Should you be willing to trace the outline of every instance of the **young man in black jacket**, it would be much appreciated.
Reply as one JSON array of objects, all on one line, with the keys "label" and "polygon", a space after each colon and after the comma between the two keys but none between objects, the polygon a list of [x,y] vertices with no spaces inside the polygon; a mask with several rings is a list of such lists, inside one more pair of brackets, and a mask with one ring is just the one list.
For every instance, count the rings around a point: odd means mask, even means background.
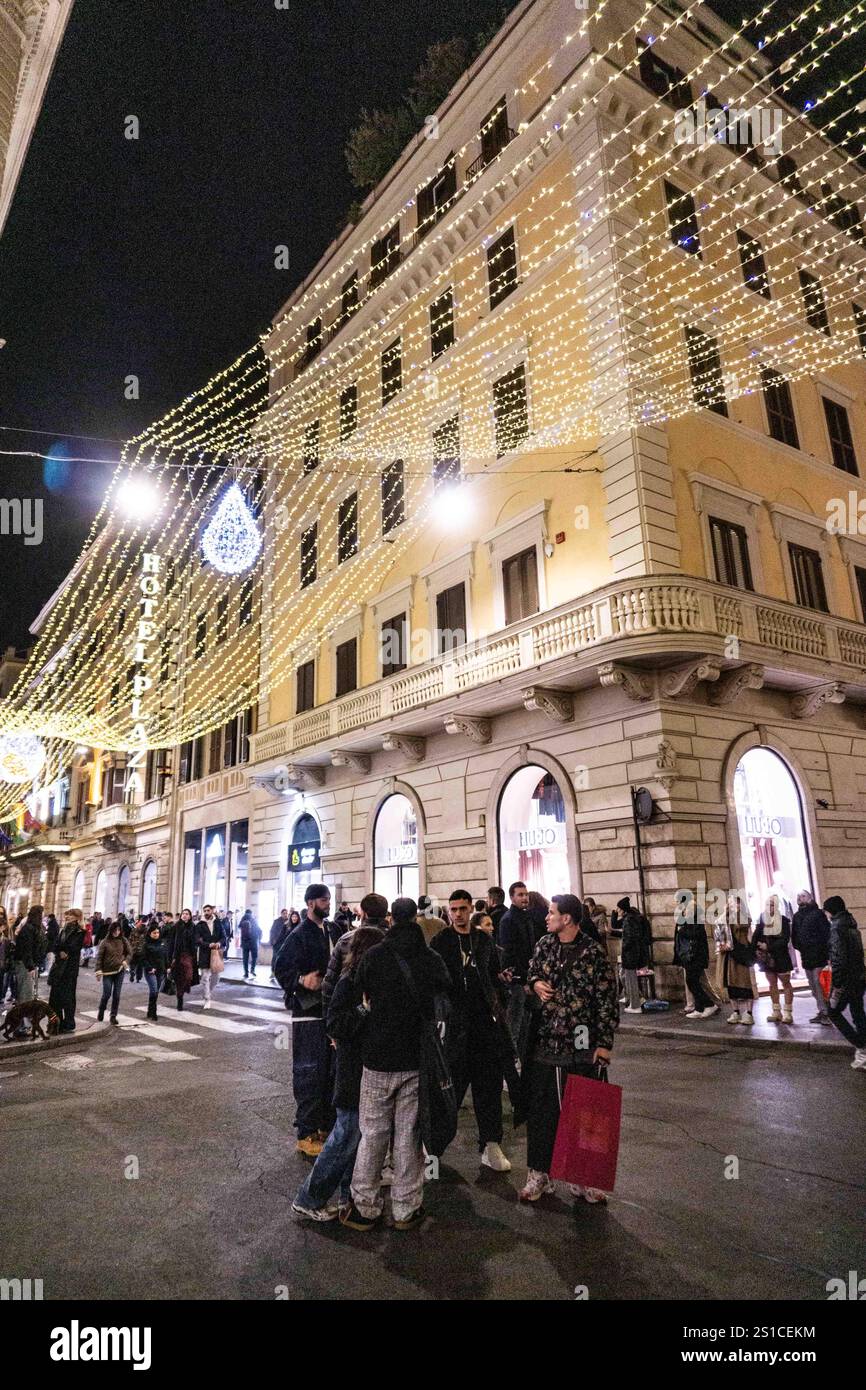
[{"label": "young man in black jacket", "polygon": [[831,1027],[826,1002],[820,982],[820,972],[828,964],[830,928],[826,915],[818,906],[811,892],[803,889],[797,896],[797,909],[793,916],[791,931],[791,942],[800,955],[810,988],[818,1008],[817,1014],[811,1018],[810,1022]]},{"label": "young man in black jacket", "polygon": [[527,992],[526,979],[530,961],[540,935],[536,922],[528,907],[529,894],[525,883],[518,881],[511,884],[509,890],[510,906],[500,919],[497,941],[501,953],[503,973],[508,981],[509,995],[507,1014],[508,1025],[517,1050],[521,1055],[528,1024],[526,1006]]},{"label": "young man in black jacket", "polygon": [[450,896],[448,906],[451,924],[433,938],[431,948],[443,958],[451,979],[452,1012],[446,1042],[458,1108],[471,1085],[482,1165],[499,1172],[510,1171],[511,1165],[501,1148],[503,1133],[502,1105],[504,1044],[506,1039],[499,1018],[504,1018],[507,997],[497,950],[487,933],[471,928],[472,898],[467,889],[456,889]]},{"label": "young man in black jacket", "polygon": [[[833,895],[824,902],[823,909],[830,923],[830,936],[829,951],[832,974],[828,1012],[830,1020],[848,1041],[854,1045],[855,1053],[851,1068],[866,1070],[866,1012],[864,1008],[864,993],[866,989],[866,967],[863,943],[856,919],[847,911],[844,899]],[[850,1011],[853,1027],[843,1015],[846,1008]]]},{"label": "young man in black jacket", "polygon": [[419,1114],[419,1087],[422,1019],[433,1017],[435,995],[449,989],[449,977],[441,958],[427,946],[417,919],[417,904],[409,898],[398,898],[391,904],[391,928],[385,941],[367,951],[358,967],[357,984],[367,1015],[362,1040],[362,1073],[359,1119],[361,1137],[351,1185],[352,1207],[340,1217],[345,1226],[367,1232],[377,1223],[383,1211],[382,1172],[388,1148],[392,1142],[393,1170],[391,1197],[395,1229],[409,1230],[423,1222],[423,1152]]},{"label": "young man in black jacket", "polygon": [[307,914],[286,940],[277,965],[279,983],[284,988],[286,1004],[292,1011],[293,1090],[296,1106],[297,1150],[309,1157],[318,1157],[333,1123],[334,1115],[331,1100],[333,1085],[333,1052],[325,1031],[321,990],[338,929],[328,919],[331,891],[323,884],[310,884],[305,891]]}]

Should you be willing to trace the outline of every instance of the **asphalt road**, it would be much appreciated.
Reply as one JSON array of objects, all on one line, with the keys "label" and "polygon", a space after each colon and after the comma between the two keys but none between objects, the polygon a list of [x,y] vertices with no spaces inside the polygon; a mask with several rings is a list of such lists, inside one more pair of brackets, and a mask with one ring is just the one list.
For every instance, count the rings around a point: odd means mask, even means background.
[{"label": "asphalt road", "polygon": [[[291,1063],[279,994],[220,983],[216,1010],[161,1008],[160,1033],[134,1023],[76,1047],[5,1059],[0,1043],[0,1189],[4,1194],[0,1277],[42,1278],[45,1299],[508,1299],[571,1300],[582,1286],[590,1298],[825,1300],[827,1280],[866,1270],[866,1073],[850,1071],[847,1056],[767,1052],[685,1040],[621,1038],[610,1078],[624,1086],[622,1143],[616,1191],[607,1209],[550,1197],[529,1208],[516,1201],[525,1165],[525,1140],[506,1125],[505,1147],[515,1163],[511,1175],[479,1169],[471,1108],[461,1111],[460,1133],[424,1197],[432,1217],[421,1231],[359,1233],[296,1221],[289,1206],[308,1164],[294,1149]],[[121,1015],[144,1021],[146,988],[125,984]],[[95,1009],[95,980],[82,972],[78,1009]]]}]

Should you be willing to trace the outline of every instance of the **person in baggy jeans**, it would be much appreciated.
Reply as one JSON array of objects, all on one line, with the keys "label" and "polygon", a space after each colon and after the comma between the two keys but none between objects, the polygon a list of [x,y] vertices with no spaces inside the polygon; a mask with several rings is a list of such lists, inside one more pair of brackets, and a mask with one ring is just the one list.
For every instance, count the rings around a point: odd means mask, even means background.
[{"label": "person in baggy jeans", "polygon": [[[359,964],[366,951],[384,940],[384,932],[376,926],[362,926],[351,934],[351,944],[344,963],[343,972],[334,988],[328,1008],[326,1029],[336,1046],[336,1079],[333,1099],[336,1112],[336,1121],[308,1177],[295,1198],[291,1208],[297,1215],[319,1221],[335,1219],[340,1208],[349,1206],[351,1180],[360,1139],[359,1114],[362,1074],[361,1035],[366,1023],[366,1016],[356,979]],[[332,1200],[339,1191],[338,1203]]]},{"label": "person in baggy jeans", "polygon": [[[422,1022],[425,1016],[433,1017],[436,993],[450,993],[451,980],[443,960],[428,947],[417,919],[417,904],[409,898],[398,898],[391,904],[392,927],[385,941],[369,950],[358,968],[357,985],[369,1015],[361,1040],[363,1068],[360,1093],[359,1118],[361,1137],[351,1185],[352,1206],[339,1218],[348,1228],[366,1232],[375,1226],[383,1212],[382,1171],[393,1130],[393,1173],[391,1196],[395,1230],[410,1230],[421,1224],[425,1216],[422,1203],[424,1166],[419,1109],[419,1094]],[[401,961],[411,973],[411,983],[405,978]]]}]

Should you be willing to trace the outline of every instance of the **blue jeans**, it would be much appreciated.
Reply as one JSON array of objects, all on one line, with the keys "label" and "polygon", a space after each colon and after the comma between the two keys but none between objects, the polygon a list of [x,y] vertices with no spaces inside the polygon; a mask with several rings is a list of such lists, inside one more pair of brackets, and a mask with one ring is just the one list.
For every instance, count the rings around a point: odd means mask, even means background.
[{"label": "blue jeans", "polygon": [[314,1209],[323,1208],[339,1186],[341,1203],[350,1202],[350,1186],[360,1139],[359,1110],[337,1108],[336,1113],[336,1122],[306,1181],[301,1187],[295,1200],[299,1205]]},{"label": "blue jeans", "polygon": [[257,963],[258,947],[256,943],[251,945],[244,945],[242,948],[244,976],[250,973],[250,958],[251,960],[251,971],[255,971]]},{"label": "blue jeans", "polygon": [[145,976],[149,992],[149,999],[154,1000],[158,995],[163,977],[158,974],[156,970],[146,972]]},{"label": "blue jeans", "polygon": [[99,1008],[100,1016],[104,1015],[105,1007],[111,997],[111,1018],[116,1017],[118,1011],[121,991],[124,977],[124,970],[109,976],[103,976],[102,983],[102,996]]}]

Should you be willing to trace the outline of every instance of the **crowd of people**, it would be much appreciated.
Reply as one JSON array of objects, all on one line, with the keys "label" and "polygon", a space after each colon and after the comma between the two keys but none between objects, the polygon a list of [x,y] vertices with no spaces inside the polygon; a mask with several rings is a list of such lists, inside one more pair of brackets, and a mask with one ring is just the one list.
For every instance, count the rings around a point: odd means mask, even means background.
[{"label": "crowd of people", "polygon": [[[449,1079],[458,1108],[471,1090],[480,1166],[502,1174],[513,1166],[504,1149],[503,1096],[509,1097],[514,1125],[526,1123],[528,1172],[519,1196],[530,1203],[551,1190],[550,1166],[567,1076],[606,1077],[620,1011],[641,1012],[641,977],[652,977],[653,942],[649,920],[625,897],[610,911],[592,899],[558,893],[550,902],[516,881],[507,892],[494,885],[483,899],[456,887],[445,904],[368,893],[355,911],[345,900],[331,919],[331,893],[324,883],[308,886],[303,911],[283,909],[270,927],[271,980],[279,983],[292,1018],[292,1071],[298,1151],[314,1162],[292,1205],[298,1217],[369,1231],[383,1215],[383,1189],[390,1185],[395,1227],[408,1231],[423,1220],[424,1155],[420,1114],[422,1033],[433,1019],[441,1031]],[[206,1010],[234,938],[240,946],[245,980],[255,981],[261,930],[248,910],[235,928],[230,915],[206,904],[198,916],[188,909],[110,921],[70,907],[61,924],[37,905],[11,924],[0,907],[0,999],[32,1000],[41,974],[47,974],[50,1008],[63,1032],[74,1031],[78,972],[92,957],[103,989],[97,1017],[116,1022],[125,978],[148,985],[148,1018],[156,1020],[159,994],[173,997],[179,1011],[191,989],[200,985]],[[712,922],[698,914],[676,925],[673,962],[684,970],[687,1018],[703,1019],[719,1010],[708,974],[711,941],[716,949],[716,990],[730,1001],[729,1023],[753,1023],[757,968],[766,978],[771,1004],[770,1021],[793,1023],[793,952],[798,953],[818,1010],[810,1023],[835,1027],[854,1048],[853,1068],[866,1070],[866,970],[861,932],[841,896],[829,897],[821,908],[804,889],[795,909],[773,894],[753,926],[737,894]],[[575,1186],[574,1195],[590,1202],[605,1201],[605,1193]]]}]

